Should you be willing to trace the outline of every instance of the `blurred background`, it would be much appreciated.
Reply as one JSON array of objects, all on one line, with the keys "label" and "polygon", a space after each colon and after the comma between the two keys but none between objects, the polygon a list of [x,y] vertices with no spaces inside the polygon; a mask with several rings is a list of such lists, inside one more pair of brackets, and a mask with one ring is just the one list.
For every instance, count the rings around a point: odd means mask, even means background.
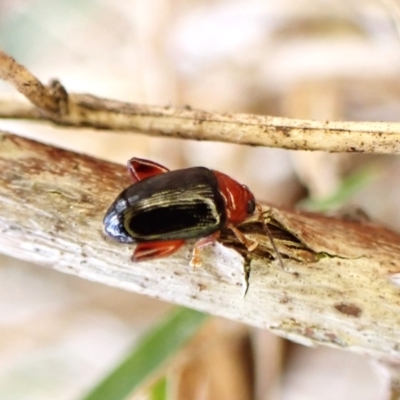
[{"label": "blurred background", "polygon": [[[1,0],[0,5],[0,48],[26,66],[44,82],[57,77],[68,90],[133,102],[195,108],[219,112],[239,112],[324,120],[400,121],[400,2],[396,0],[244,0],[224,1],[134,0],[122,2],[107,0]],[[0,257],[0,399],[5,400],[63,400],[78,399],[112,369],[141,335],[173,307],[159,301],[119,290],[4,257]],[[108,132],[74,131],[36,123],[1,120],[0,128],[122,164],[132,156],[152,159],[172,169],[200,165],[221,170],[249,186],[259,200],[280,205],[300,206],[326,211],[350,205],[360,207],[374,219],[400,231],[400,214],[398,210],[400,163],[398,157],[300,152],[217,143],[186,141]],[[365,357],[326,348],[311,349],[287,342],[269,333],[220,319],[210,319],[193,343],[202,343],[202,353],[169,368],[176,398],[185,399],[344,400],[390,399],[390,376],[382,365]],[[0,93],[15,92],[12,87],[0,81]],[[131,398],[149,398],[144,390]]]}]

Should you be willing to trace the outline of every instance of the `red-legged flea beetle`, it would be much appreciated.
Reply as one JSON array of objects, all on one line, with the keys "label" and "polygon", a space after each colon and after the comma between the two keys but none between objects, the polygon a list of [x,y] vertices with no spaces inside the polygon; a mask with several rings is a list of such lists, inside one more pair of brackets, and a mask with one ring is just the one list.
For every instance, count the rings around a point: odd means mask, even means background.
[{"label": "red-legged flea beetle", "polygon": [[258,244],[249,240],[235,227],[256,211],[255,198],[249,189],[223,173],[202,167],[196,167],[172,171],[154,162],[138,158],[132,158],[128,163],[128,171],[134,183],[119,194],[106,213],[103,222],[106,235],[121,243],[137,243],[132,257],[133,261],[147,260],[171,255],[181,247],[187,239],[200,239],[195,246],[191,263],[194,267],[201,264],[199,249],[219,238],[220,230],[224,227],[230,228],[241,242],[252,251]]}]

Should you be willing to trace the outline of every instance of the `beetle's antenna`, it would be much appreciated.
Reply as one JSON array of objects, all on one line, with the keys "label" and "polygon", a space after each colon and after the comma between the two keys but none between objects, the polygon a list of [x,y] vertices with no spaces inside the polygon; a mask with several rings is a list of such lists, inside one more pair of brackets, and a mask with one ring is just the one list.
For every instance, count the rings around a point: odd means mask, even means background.
[{"label": "beetle's antenna", "polygon": [[280,265],[283,270],[285,269],[284,265],[283,260],[278,250],[274,240],[271,232],[267,225],[263,216],[263,212],[262,208],[259,204],[255,204],[259,212],[259,217],[260,221],[262,224],[265,232],[269,238],[273,249],[275,253]]}]

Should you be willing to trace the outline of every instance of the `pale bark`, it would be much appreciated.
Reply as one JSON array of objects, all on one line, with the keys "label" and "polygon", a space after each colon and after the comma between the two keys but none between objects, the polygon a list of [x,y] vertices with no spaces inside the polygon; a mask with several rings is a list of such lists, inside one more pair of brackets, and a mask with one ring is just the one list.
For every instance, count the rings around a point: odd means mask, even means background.
[{"label": "pale bark", "polygon": [[[269,241],[256,217],[240,227],[247,235],[259,242],[258,248],[250,254],[229,231],[224,230],[220,243],[202,250],[203,267],[193,270],[189,265],[192,243],[186,246],[174,256],[154,261],[134,264],[130,260],[133,246],[117,244],[105,237],[102,231],[102,218],[108,206],[116,195],[130,183],[124,167],[49,146],[9,134],[0,134],[0,251],[5,254],[100,282],[151,296],[271,330],[279,335],[307,344],[323,344],[383,356],[392,360],[400,358],[400,290],[395,284],[396,273],[400,272],[400,236],[387,229],[369,222],[348,221],[275,208],[268,208],[272,218],[269,225],[284,263],[284,270],[279,264]],[[250,273],[248,294],[243,298],[245,269]]]}]

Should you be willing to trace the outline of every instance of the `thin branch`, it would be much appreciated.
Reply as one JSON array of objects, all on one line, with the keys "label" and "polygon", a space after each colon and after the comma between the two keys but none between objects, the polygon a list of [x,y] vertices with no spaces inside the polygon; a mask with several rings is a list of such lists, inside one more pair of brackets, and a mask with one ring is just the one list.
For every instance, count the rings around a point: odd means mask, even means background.
[{"label": "thin branch", "polygon": [[89,95],[68,93],[56,80],[46,87],[22,66],[10,57],[0,51],[0,77],[14,85],[22,93],[38,108],[28,106],[20,101],[0,100],[0,118],[19,118],[48,120],[61,125],[80,127],[89,127],[119,131],[136,132],[154,135],[200,140],[207,140],[300,150],[320,150],[336,152],[400,153],[400,123],[366,122],[340,122],[303,120],[266,116],[259,116],[243,114],[221,114],[189,109],[181,109],[143,105],[109,100]]},{"label": "thin branch", "polygon": [[60,96],[59,92],[62,90],[57,83],[48,88],[43,85],[30,71],[23,66],[17,63],[14,59],[0,50],[0,78],[12,84],[18,91],[24,95],[36,106],[46,113],[55,114],[60,113]]},{"label": "thin branch", "polygon": [[[257,249],[249,253],[229,231],[223,231],[220,243],[202,250],[203,267],[194,270],[188,265],[193,244],[188,244],[174,256],[154,261],[134,264],[130,260],[132,246],[117,244],[106,238],[102,231],[102,218],[108,206],[118,193],[130,183],[124,167],[42,144],[9,134],[0,133],[0,251],[11,256],[30,261],[89,279],[202,310],[273,331],[280,335],[305,344],[322,344],[394,359],[400,359],[400,290],[393,282],[400,269],[400,236],[387,229],[369,222],[353,222],[312,214],[268,207],[269,227],[285,264],[283,270],[256,215],[242,226],[241,230],[251,238],[259,242]],[[248,294],[243,298],[243,283],[247,272],[251,273]]]}]

